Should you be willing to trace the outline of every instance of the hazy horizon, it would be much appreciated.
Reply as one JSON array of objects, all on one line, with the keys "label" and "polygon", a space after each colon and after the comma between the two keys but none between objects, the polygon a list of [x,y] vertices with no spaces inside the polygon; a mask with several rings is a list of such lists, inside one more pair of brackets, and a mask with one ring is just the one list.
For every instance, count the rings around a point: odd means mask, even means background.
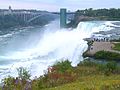
[{"label": "hazy horizon", "polygon": [[41,0],[19,0],[21,1],[15,0],[0,0],[0,9],[8,9],[9,5],[10,7],[11,5],[12,9],[34,9],[38,10],[53,11],[59,11],[60,8],[66,8],[71,11],[75,11],[79,9],[94,8],[94,9],[103,8],[119,8],[120,2],[120,1],[116,0],[67,0],[63,1],[59,0],[48,0],[50,1],[43,0],[45,1]]}]

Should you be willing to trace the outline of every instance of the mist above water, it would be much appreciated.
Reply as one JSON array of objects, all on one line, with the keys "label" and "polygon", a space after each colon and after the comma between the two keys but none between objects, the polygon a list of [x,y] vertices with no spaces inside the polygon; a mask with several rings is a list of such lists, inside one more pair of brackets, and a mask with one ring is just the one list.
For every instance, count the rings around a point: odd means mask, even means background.
[{"label": "mist above water", "polygon": [[59,20],[56,20],[47,25],[42,28],[28,28],[21,31],[22,30],[18,30],[17,33],[9,33],[9,36],[4,37],[0,36],[1,40],[6,44],[0,44],[1,47],[0,48],[3,53],[1,53],[0,58],[0,79],[5,77],[9,75],[13,76],[17,76],[17,73],[16,68],[22,67],[26,67],[30,72],[32,76],[32,78],[36,76],[42,75],[44,72],[48,67],[49,66],[53,64],[57,61],[59,61],[62,59],[69,59],[72,63],[73,66],[76,66],[83,58],[82,56],[83,52],[87,50],[87,42],[82,39],[87,38],[91,36],[93,32],[95,32],[109,30],[112,28],[107,25],[112,23],[110,22],[102,22],[98,21],[90,22],[80,22],[77,28],[75,29],[60,29],[59,26]]}]

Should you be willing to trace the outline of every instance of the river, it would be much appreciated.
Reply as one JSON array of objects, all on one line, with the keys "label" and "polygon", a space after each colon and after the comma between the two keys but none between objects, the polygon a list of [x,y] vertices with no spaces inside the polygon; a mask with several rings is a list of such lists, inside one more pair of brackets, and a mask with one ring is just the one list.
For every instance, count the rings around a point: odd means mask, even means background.
[{"label": "river", "polygon": [[[59,20],[55,20],[48,24],[43,27],[29,27],[20,29],[20,28],[11,30],[9,33],[7,33],[0,35],[0,80],[8,76],[8,75],[16,77],[17,75],[17,68],[22,67],[24,67],[28,69],[32,75],[31,78],[33,78],[36,76],[38,76],[43,75],[44,71],[45,70],[51,65],[58,61],[65,59],[69,59],[72,63],[73,66],[76,66],[83,58],[82,56],[83,52],[87,50],[87,42],[82,39],[87,38],[89,38],[92,34],[94,32],[110,30],[113,28],[109,26],[112,25],[112,21],[94,21],[84,22],[80,22],[77,28],[73,29],[60,29],[59,24]],[[1,34],[3,32],[1,31],[0,31]]]}]

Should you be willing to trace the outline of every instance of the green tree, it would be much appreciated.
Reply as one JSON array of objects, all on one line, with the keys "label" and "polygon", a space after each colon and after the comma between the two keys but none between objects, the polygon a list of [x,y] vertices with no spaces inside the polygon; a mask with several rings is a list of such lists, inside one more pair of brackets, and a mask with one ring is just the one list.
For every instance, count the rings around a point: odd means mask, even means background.
[{"label": "green tree", "polygon": [[52,66],[54,67],[52,68],[55,68],[57,72],[64,73],[67,71],[72,70],[72,66],[70,61],[69,60],[65,60],[65,61],[58,62]]},{"label": "green tree", "polygon": [[29,71],[26,70],[28,69],[21,67],[17,69],[18,73],[18,77],[22,80],[29,80],[31,75],[30,75]]}]

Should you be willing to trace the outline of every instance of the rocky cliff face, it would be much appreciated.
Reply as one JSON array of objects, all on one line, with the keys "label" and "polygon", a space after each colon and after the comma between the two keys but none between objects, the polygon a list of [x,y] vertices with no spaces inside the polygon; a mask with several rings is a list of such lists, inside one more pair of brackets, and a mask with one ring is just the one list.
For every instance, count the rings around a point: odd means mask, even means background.
[{"label": "rocky cliff face", "polygon": [[75,15],[73,20],[71,20],[71,22],[67,24],[68,29],[69,27],[76,28],[79,23],[79,22],[88,21],[119,21],[120,19],[118,18],[112,18],[105,16],[92,17],[88,16],[80,15],[82,16],[76,15]]},{"label": "rocky cliff face", "polygon": [[73,20],[71,20],[71,22],[67,24],[67,27],[72,27],[73,28],[78,27],[76,26],[80,23],[78,22],[84,21],[88,21],[99,20],[99,18],[95,17],[83,16],[76,16],[76,18],[75,16]]}]

